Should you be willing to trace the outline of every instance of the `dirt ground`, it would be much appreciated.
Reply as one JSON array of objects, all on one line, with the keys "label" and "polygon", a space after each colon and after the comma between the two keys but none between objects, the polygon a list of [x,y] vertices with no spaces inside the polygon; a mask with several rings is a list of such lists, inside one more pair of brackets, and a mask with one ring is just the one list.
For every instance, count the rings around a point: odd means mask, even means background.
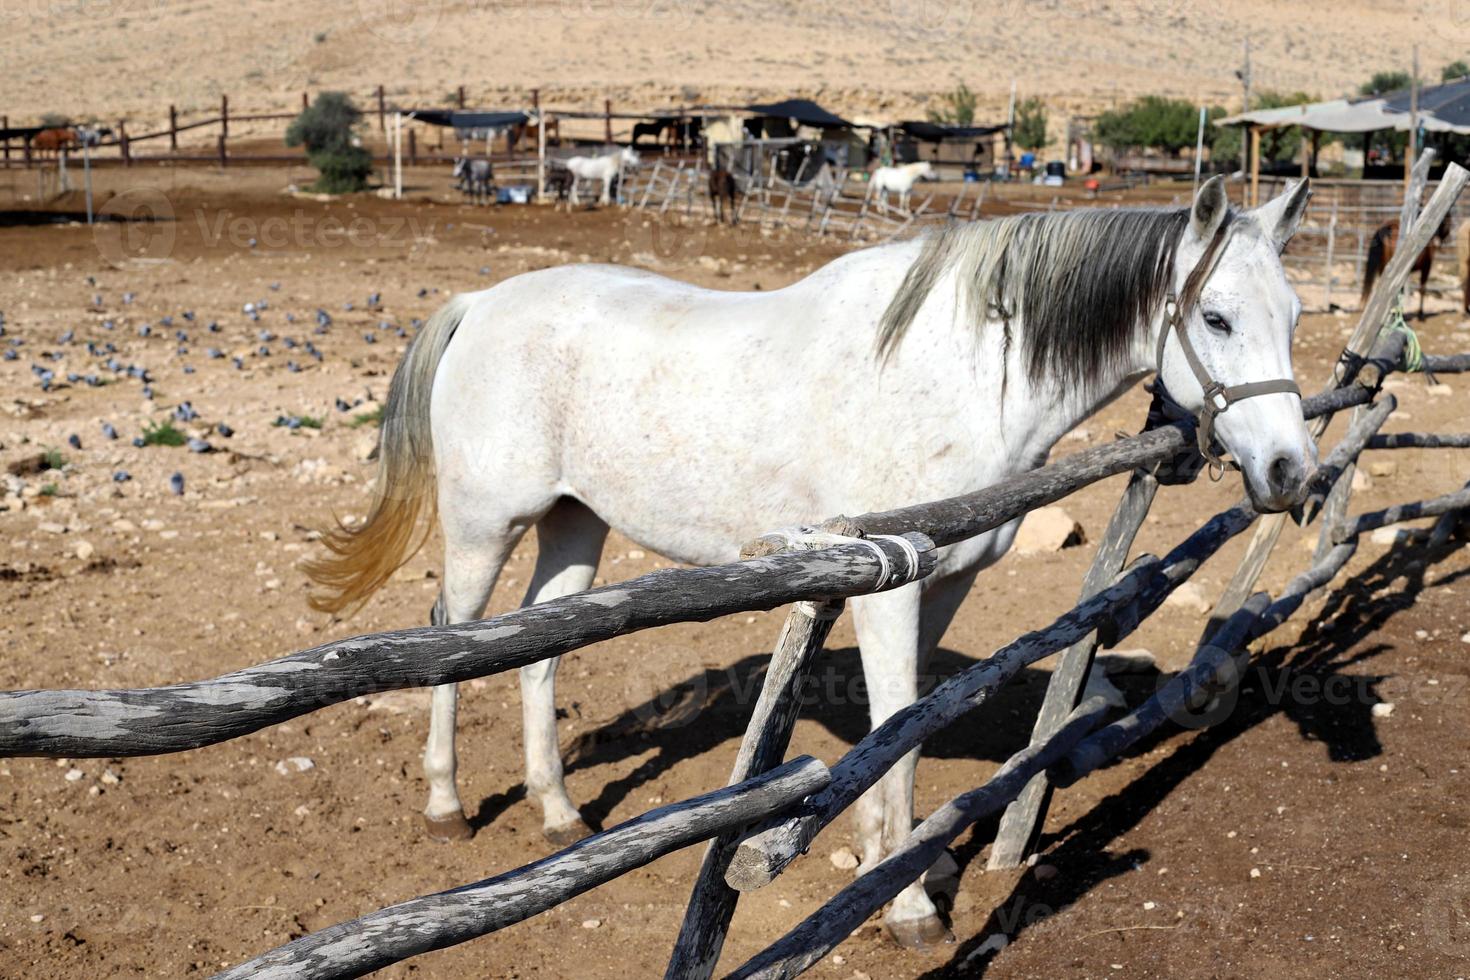
[{"label": "dirt ground", "polygon": [[[338,637],[424,622],[437,587],[438,553],[430,546],[353,620],[310,613],[299,563],[332,514],[362,514],[371,473],[372,410],[413,327],[449,294],[550,264],[586,260],[636,263],[711,286],[773,289],[835,255],[834,245],[700,226],[654,226],[612,210],[568,215],[543,208],[474,209],[435,195],[416,174],[410,201],[319,201],[280,195],[287,173],[143,170],[99,175],[112,213],[151,212],[160,220],[109,223],[98,231],[21,203],[0,214],[2,345],[19,340],[17,360],[1,361],[0,466],[18,470],[0,501],[0,687],[140,687],[217,674]],[[958,840],[959,893],[945,904],[958,942],[928,953],[903,952],[887,942],[876,917],[811,971],[818,978],[1459,976],[1470,963],[1470,876],[1465,871],[1470,558],[1460,539],[1442,553],[1365,542],[1344,576],[1267,642],[1230,719],[1204,732],[1169,731],[1055,799],[1036,872],[984,873],[991,822]],[[142,759],[0,760],[0,976],[64,978],[205,975],[308,932],[410,897],[500,873],[551,851],[523,794],[517,678],[504,674],[467,684],[461,710],[460,785],[478,835],[466,844],[436,845],[420,834],[427,693],[415,690],[356,700],[225,744],[181,755]],[[567,656],[558,675],[570,790],[594,826],[608,826],[725,783],[780,611],[641,633]],[[661,975],[702,852],[691,847],[499,934],[388,969],[385,977],[637,977]],[[1094,545],[1009,557],[981,577],[937,658],[936,674],[951,673],[1071,606]],[[991,706],[928,744],[916,789],[920,815],[980,782],[1025,741],[1048,674],[1032,669]],[[729,970],[779,936],[850,880],[828,857],[854,841],[844,818],[773,886],[742,901],[721,965]],[[831,762],[866,731],[851,625],[839,623],[792,747]],[[1353,499],[1361,510],[1450,491],[1470,479],[1467,451],[1369,453],[1378,470]],[[1138,548],[1160,554],[1241,493],[1236,478],[1162,491]],[[1460,378],[1439,389],[1396,378],[1393,430],[1464,431],[1467,396]],[[1126,643],[1154,652],[1165,675],[1185,663],[1202,622],[1200,610],[1170,604]],[[1347,314],[1306,318],[1299,332],[1297,372],[1308,390],[1321,383],[1354,321]],[[1134,391],[1063,440],[1060,455],[1138,428],[1146,397]],[[1065,507],[1096,541],[1123,483],[1120,476],[1068,498]],[[1316,529],[1288,529],[1262,580],[1273,591],[1308,561]],[[175,425],[214,451],[130,443],[187,400],[198,417]],[[614,581],[664,564],[615,534],[600,573]],[[1420,329],[1429,351],[1470,350],[1470,324],[1440,312]],[[527,542],[501,577],[491,611],[519,602],[534,545]],[[1240,538],[1195,576],[1206,598],[1218,596],[1245,544]],[[1134,704],[1159,682],[1149,674],[1123,679]],[[146,367],[146,380],[104,367]],[[32,365],[55,372],[47,392]]]}]

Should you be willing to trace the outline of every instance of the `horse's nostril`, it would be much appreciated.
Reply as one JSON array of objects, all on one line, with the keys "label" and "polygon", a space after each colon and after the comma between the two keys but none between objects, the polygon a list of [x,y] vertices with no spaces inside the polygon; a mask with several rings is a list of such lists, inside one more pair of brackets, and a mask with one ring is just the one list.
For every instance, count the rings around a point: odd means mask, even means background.
[{"label": "horse's nostril", "polygon": [[1278,495],[1285,496],[1295,492],[1301,482],[1302,470],[1298,463],[1292,458],[1286,455],[1276,456],[1267,469],[1268,482],[1273,493]]}]

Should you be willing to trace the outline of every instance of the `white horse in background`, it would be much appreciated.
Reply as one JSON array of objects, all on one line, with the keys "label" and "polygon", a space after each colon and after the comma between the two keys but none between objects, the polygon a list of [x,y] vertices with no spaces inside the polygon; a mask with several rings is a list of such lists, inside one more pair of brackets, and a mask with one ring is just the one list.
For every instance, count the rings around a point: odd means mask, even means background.
[{"label": "white horse in background", "polygon": [[931,179],[936,175],[933,166],[928,160],[897,166],[880,166],[874,170],[870,179],[869,196],[876,195],[881,214],[887,214],[889,209],[888,196],[891,191],[899,194],[899,210],[905,213],[909,212],[911,191],[915,183],[920,179]]},{"label": "white horse in background", "polygon": [[[524,604],[543,602],[590,587],[609,528],[677,562],[706,565],[736,560],[740,543],[775,528],[965,494],[1041,465],[1063,435],[1154,369],[1179,405],[1198,414],[1205,395],[1176,331],[1185,332],[1210,378],[1228,385],[1291,378],[1291,341],[1300,307],[1278,257],[1306,207],[1305,182],[1253,212],[1234,213],[1216,177],[1188,208],[1091,210],[1026,214],[948,228],[925,238],[850,253],[783,290],[747,293],[706,290],[631,268],[572,264],[518,275],[481,292],[457,295],[426,323],[395,372],[385,407],[374,501],[367,521],[326,536],[331,554],[307,569],[320,586],[314,606],[335,612],[366,601],[413,552],[421,517],[439,514],[446,560],[435,624],[480,619],[503,565],[529,528],[537,528],[538,554]],[[917,698],[919,674],[978,575],[1008,550],[1020,519],[940,550],[937,567],[923,582],[850,600],[874,726]],[[1259,509],[1283,510],[1295,502],[1315,465],[1315,447],[1304,425],[1299,396],[1278,391],[1231,404],[1214,425]],[[588,831],[565,786],[556,733],[554,658],[521,668],[527,795],[541,806],[546,837],[565,845]],[[439,840],[470,836],[456,784],[456,685],[435,688],[426,754],[428,832]],[[916,750],[884,776],[855,806],[863,872],[871,869],[912,831]],[[907,945],[933,944],[949,936],[920,881],[897,896],[885,919],[892,934]],[[1219,257],[1184,317],[1158,347],[1166,307],[1204,255]]]},{"label": "white horse in background", "polygon": [[631,146],[619,150],[593,157],[573,156],[566,159],[565,166],[572,176],[569,204],[575,207],[578,203],[577,182],[582,179],[602,180],[602,187],[598,202],[605,206],[611,203],[611,190],[614,180],[620,178],[623,171],[637,167],[641,161],[638,153]]}]

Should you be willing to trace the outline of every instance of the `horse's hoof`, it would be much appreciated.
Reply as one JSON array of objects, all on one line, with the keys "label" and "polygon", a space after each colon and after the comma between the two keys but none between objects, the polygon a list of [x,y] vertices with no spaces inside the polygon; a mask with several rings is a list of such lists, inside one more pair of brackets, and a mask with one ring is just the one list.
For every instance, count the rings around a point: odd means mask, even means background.
[{"label": "horse's hoof", "polygon": [[550,843],[559,848],[565,848],[591,835],[593,831],[583,820],[577,819],[571,823],[555,828],[543,828],[543,834]]},{"label": "horse's hoof", "polygon": [[885,925],[892,938],[902,947],[912,949],[925,949],[954,943],[955,939],[953,934],[936,915],[932,914],[921,918],[899,921],[885,920]]},{"label": "horse's hoof", "polygon": [[424,813],[423,819],[426,831],[430,839],[439,842],[449,842],[467,840],[473,837],[474,831],[461,811],[439,818]]}]

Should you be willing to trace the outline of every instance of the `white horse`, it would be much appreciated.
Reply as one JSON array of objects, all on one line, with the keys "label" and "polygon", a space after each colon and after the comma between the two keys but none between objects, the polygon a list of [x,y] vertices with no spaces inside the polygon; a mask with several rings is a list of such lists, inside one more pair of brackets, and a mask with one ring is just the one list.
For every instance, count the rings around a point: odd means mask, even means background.
[{"label": "white horse", "polygon": [[920,179],[934,178],[935,172],[931,163],[926,160],[897,166],[880,166],[874,170],[870,179],[869,192],[870,196],[876,196],[880,211],[885,214],[889,211],[888,196],[890,192],[897,192],[899,196],[899,209],[905,213],[909,212],[911,191],[915,183]]},{"label": "white horse", "polygon": [[[1156,367],[1177,402],[1196,413],[1204,389],[1173,330],[1155,363],[1163,312],[1204,253],[1219,258],[1180,325],[1211,378],[1230,385],[1291,377],[1290,343],[1300,307],[1278,259],[1308,200],[1304,182],[1256,211],[1235,214],[1217,177],[1204,185],[1192,207],[1037,213],[954,227],[929,238],[854,252],[781,291],[711,292],[639,270],[577,264],[522,274],[481,292],[458,295],[430,319],[396,370],[386,405],[375,499],[368,521],[326,537],[333,554],[308,570],[329,591],[314,598],[317,608],[339,610],[367,599],[412,553],[419,517],[437,507],[445,541],[444,581],[433,621],[456,623],[480,618],[503,564],[529,527],[536,526],[539,552],[524,603],[544,602],[591,586],[609,527],[680,563],[708,564],[735,561],[740,543],[772,528],[968,493],[1042,464],[1061,436]],[[1003,556],[1020,522],[942,549],[935,573],[920,583],[850,601],[875,725],[916,698],[919,673],[981,569]],[[1316,463],[1296,394],[1273,393],[1236,402],[1214,424],[1260,509],[1290,507]],[[556,735],[553,658],[521,669],[528,794],[542,807],[545,836],[564,845],[587,831],[565,788]],[[424,765],[429,785],[426,824],[437,839],[469,836],[455,781],[456,688],[436,688]],[[856,806],[863,871],[872,867],[911,830],[915,751]],[[948,934],[920,883],[898,896],[885,919],[894,935],[911,946],[935,942]]]},{"label": "white horse", "polygon": [[602,180],[602,187],[598,204],[607,205],[611,202],[611,188],[614,180],[620,177],[624,169],[636,168],[641,160],[638,154],[631,146],[595,157],[573,156],[566,159],[565,166],[573,178],[570,191],[570,206],[576,206],[578,202],[577,181],[581,179]]}]

